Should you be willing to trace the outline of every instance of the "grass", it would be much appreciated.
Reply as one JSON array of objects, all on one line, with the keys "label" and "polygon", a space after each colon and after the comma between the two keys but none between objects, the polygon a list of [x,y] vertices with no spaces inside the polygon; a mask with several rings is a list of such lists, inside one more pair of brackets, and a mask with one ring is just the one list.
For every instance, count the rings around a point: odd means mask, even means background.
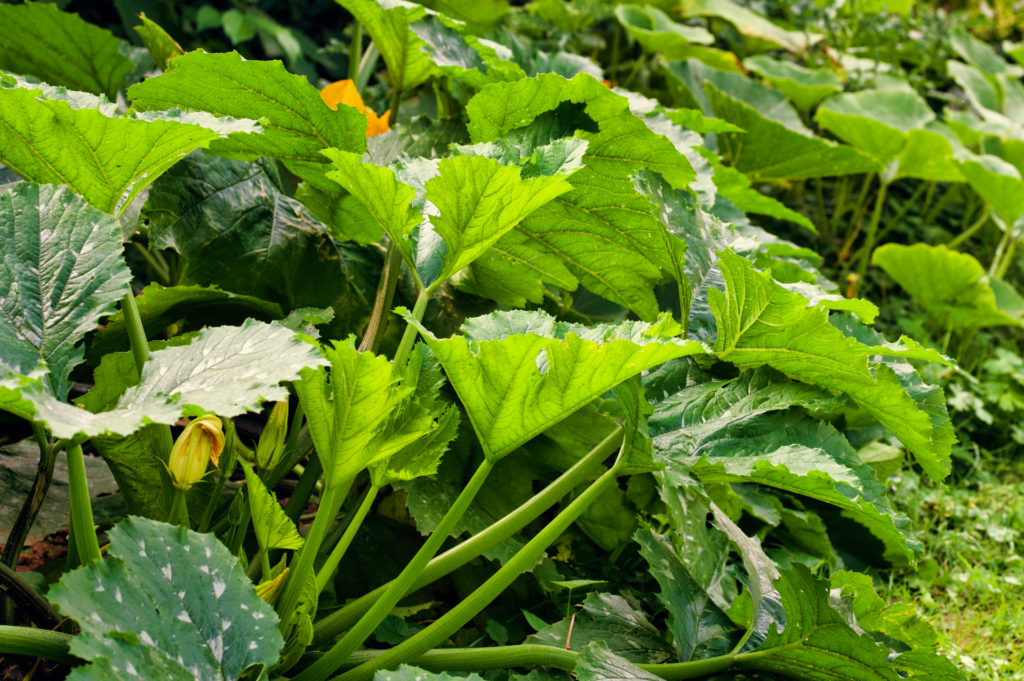
[{"label": "grass", "polygon": [[889,586],[889,598],[914,603],[937,630],[948,657],[976,681],[1024,681],[1024,598],[1024,560],[1019,553],[1024,528],[1024,460],[977,461],[965,475],[950,481],[947,487],[935,486],[911,473],[892,479],[894,500],[912,518],[926,549],[916,571],[895,576]]}]

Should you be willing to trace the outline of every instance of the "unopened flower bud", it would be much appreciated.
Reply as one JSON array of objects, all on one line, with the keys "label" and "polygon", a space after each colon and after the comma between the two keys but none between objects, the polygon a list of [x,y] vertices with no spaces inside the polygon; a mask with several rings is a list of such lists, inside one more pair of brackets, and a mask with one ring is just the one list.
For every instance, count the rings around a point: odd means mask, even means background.
[{"label": "unopened flower bud", "polygon": [[276,403],[261,434],[255,453],[255,459],[258,467],[262,470],[269,469],[276,465],[283,451],[287,433],[289,409],[288,400]]},{"label": "unopened flower bud", "polygon": [[168,468],[174,486],[182,491],[186,491],[203,477],[210,461],[217,464],[225,442],[221,420],[211,413],[192,420],[178,437],[173,446],[169,457]]}]

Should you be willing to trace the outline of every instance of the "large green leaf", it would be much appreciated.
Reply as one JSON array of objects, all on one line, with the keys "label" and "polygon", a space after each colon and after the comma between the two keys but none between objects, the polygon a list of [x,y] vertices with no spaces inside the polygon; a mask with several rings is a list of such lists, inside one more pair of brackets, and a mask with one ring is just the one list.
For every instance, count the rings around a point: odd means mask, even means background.
[{"label": "large green leaf", "polygon": [[90,666],[74,670],[69,679],[150,679],[156,676],[174,679],[215,679],[235,681],[249,665],[273,665],[283,644],[273,609],[259,597],[234,556],[211,534],[202,534],[150,520],[128,518],[111,531],[108,558],[64,575],[48,595],[65,614],[75,619],[83,632],[72,641],[71,654],[93,662]]},{"label": "large green leaf", "polygon": [[829,95],[842,90],[842,79],[832,71],[824,68],[811,69],[794,62],[778,60],[765,55],[760,55],[743,60],[744,66],[761,76],[791,100],[801,111],[806,111]]},{"label": "large green leaf", "polygon": [[422,476],[436,473],[442,455],[456,435],[459,419],[457,408],[438,399],[444,381],[440,368],[425,345],[418,343],[410,354],[402,378],[402,386],[408,393],[392,410],[386,422],[376,436],[372,445],[379,459],[370,465],[370,477],[378,487],[400,481],[408,481]]},{"label": "large green leaf", "polygon": [[312,438],[325,472],[325,484],[335,487],[353,478],[375,459],[376,451],[369,446],[375,437],[377,429],[387,422],[390,408],[395,406],[397,376],[393,375],[391,363],[384,357],[377,356],[370,352],[360,352],[354,348],[354,338],[322,348],[330,366],[318,369],[308,369],[302,372],[302,379],[294,385],[304,409]]},{"label": "large green leaf", "polygon": [[88,205],[66,188],[25,182],[17,184],[0,196],[0,247],[3,253],[0,279],[0,371],[27,375],[43,360],[49,371],[48,385],[58,399],[65,399],[70,371],[83,359],[81,341],[87,332],[95,328],[100,318],[114,311],[116,302],[125,294],[131,275],[123,259],[119,225],[113,218]]},{"label": "large green leaf", "polygon": [[945,361],[938,353],[926,350],[909,339],[901,339],[903,343],[869,346],[847,337],[829,323],[826,302],[811,307],[804,296],[787,290],[739,256],[725,250],[719,262],[726,286],[726,293],[716,290],[709,291],[709,304],[719,327],[714,348],[720,358],[745,369],[766,364],[796,379],[847,394],[896,435],[907,447],[930,476],[940,480],[950,471],[949,444],[936,432],[928,416],[903,389],[894,373],[887,366],[868,363],[873,355],[915,358],[939,362]]},{"label": "large green leaf", "polygon": [[733,24],[740,33],[751,38],[771,43],[794,52],[803,51],[819,40],[820,36],[805,32],[787,30],[775,24],[756,12],[729,0],[685,0],[681,3],[680,12],[683,17],[709,16],[721,18]]},{"label": "large green leaf", "polygon": [[542,312],[521,312],[511,311],[470,319],[463,326],[461,335],[438,340],[408,314],[406,320],[417,325],[447,373],[489,458],[499,459],[624,380],[669,359],[704,352],[703,345],[678,339],[679,325],[666,317],[653,324],[631,322],[587,327],[559,322]]},{"label": "large green leaf", "polygon": [[735,627],[714,601],[703,585],[695,580],[667,537],[645,528],[638,532],[635,538],[639,545],[641,554],[648,563],[652,574],[660,586],[659,599],[669,612],[669,625],[680,661],[686,662],[697,657],[703,657],[708,647],[715,649],[731,649],[734,644]]},{"label": "large green leaf", "polygon": [[444,280],[468,265],[525,218],[572,188],[562,175],[521,179],[519,169],[503,165],[497,161],[479,156],[464,156],[440,161],[438,176],[426,182],[426,197],[441,213],[430,220],[436,232],[445,240],[444,265],[436,279]]},{"label": "large green leaf", "polygon": [[708,81],[704,86],[712,111],[716,115],[744,129],[745,133],[726,133],[719,135],[722,151],[729,159],[732,166],[741,171],[754,181],[773,181],[847,175],[880,170],[880,164],[860,150],[830,142],[818,137],[795,130],[763,114],[760,100],[753,102],[743,101],[719,88],[719,84]]},{"label": "large green leaf", "polygon": [[[553,174],[523,179],[521,168],[479,155],[469,155],[446,158],[437,163],[419,161],[401,175],[420,186],[415,188],[397,179],[393,170],[362,163],[355,154],[331,151],[328,155],[336,168],[327,176],[341,184],[361,202],[378,226],[390,236],[424,285],[439,284],[470,264],[504,235],[541,206],[572,188],[558,166]],[[429,215],[429,224],[422,221],[423,215]],[[443,245],[436,240],[439,235],[444,241]],[[576,168],[570,164],[569,174]]]},{"label": "large green leaf", "polygon": [[1024,182],[1019,171],[1014,166],[995,156],[989,155],[983,155],[964,159],[960,164],[960,169],[970,185],[992,208],[997,219],[1001,221],[1004,229],[1021,230],[1019,223],[1024,216]]},{"label": "large green leaf", "polygon": [[337,318],[349,328],[356,327],[369,310],[376,281],[374,273],[332,241],[323,225],[299,202],[287,196],[280,188],[280,179],[272,162],[234,161],[202,154],[184,159],[153,185],[143,214],[150,222],[150,240],[155,247],[172,248],[181,254],[181,283],[210,285],[280,303],[285,308],[334,306]]},{"label": "large green leaf", "polygon": [[0,5],[0,23],[4,28],[4,39],[0,47],[0,69],[34,76],[48,83],[104,95],[114,100],[135,65],[121,53],[121,41],[108,31],[88,23],[75,14],[60,11],[56,5],[39,2],[29,2],[15,5],[7,4]]},{"label": "large green leaf", "polygon": [[211,151],[234,158],[253,159],[263,156],[271,156],[287,161],[321,164],[326,161],[319,153],[322,149],[332,147],[359,152],[365,151],[366,118],[353,107],[343,105],[335,111],[328,107],[305,77],[288,73],[279,61],[247,61],[236,53],[209,54],[196,50],[173,60],[166,73],[130,87],[128,93],[134,109],[145,111],[177,107],[237,118],[255,118],[262,122],[263,135],[234,135],[211,146]]},{"label": "large green leaf", "polygon": [[423,219],[422,206],[417,204],[417,193],[414,188],[397,179],[394,169],[364,162],[362,155],[329,148],[322,153],[331,161],[332,170],[326,173],[326,177],[341,185],[349,195],[363,206],[376,229],[377,239],[382,232],[387,234],[391,241],[401,252],[406,261],[414,268],[416,262],[414,232]]},{"label": "large green leaf", "polygon": [[907,135],[911,130],[920,129],[936,117],[925,101],[914,91],[907,89],[889,90],[865,90],[833,96],[824,102],[818,109],[815,119],[821,126],[856,148],[872,156],[883,164],[887,164],[900,153],[907,141]]},{"label": "large green leaf", "polygon": [[742,668],[786,675],[795,669],[801,670],[800,678],[815,681],[896,681],[900,678],[888,658],[888,651],[866,634],[856,632],[832,606],[826,583],[817,579],[805,568],[798,566],[781,572],[774,584],[785,610],[783,627],[769,626],[764,642],[742,664]]},{"label": "large green leaf", "polygon": [[668,59],[684,59],[694,55],[693,45],[708,45],[714,42],[714,38],[705,28],[677,23],[656,7],[623,4],[615,7],[614,13],[620,24],[649,52],[658,52]]},{"label": "large green leaf", "polygon": [[[658,663],[667,661],[672,653],[661,633],[650,621],[647,614],[633,606],[622,597],[607,593],[589,593],[583,602],[581,610],[575,613],[572,618],[566,618],[541,629],[527,639],[526,643],[535,643],[580,651],[594,641],[601,641],[613,652],[634,663]],[[570,636],[570,621],[572,625]]]},{"label": "large green leaf", "polygon": [[610,649],[605,642],[598,640],[589,642],[582,650],[573,673],[579,681],[657,681],[662,678],[655,674],[640,668],[622,656]]},{"label": "large green leaf", "polygon": [[212,327],[205,330],[188,345],[169,347],[152,353],[144,366],[141,381],[127,390],[113,409],[94,414],[53,399],[37,381],[21,387],[22,405],[27,401],[31,409],[16,411],[19,415],[42,422],[56,437],[69,438],[110,434],[128,436],[147,423],[173,424],[183,416],[196,416],[211,411],[228,418],[255,409],[264,401],[279,401],[287,397],[287,390],[279,382],[297,379],[300,369],[325,363],[310,346],[297,338],[294,332],[277,324],[266,324],[249,320],[240,327]]},{"label": "large green leaf", "polygon": [[[678,278],[683,248],[654,215],[649,200],[635,189],[634,178],[641,169],[662,174],[671,185],[684,190],[696,177],[687,159],[669,139],[654,132],[629,110],[629,101],[583,73],[569,80],[550,73],[510,84],[500,83],[488,86],[468,103],[469,130],[474,143],[498,141],[506,137],[520,144],[543,142],[573,135],[588,142],[582,168],[572,176],[573,190],[540,208],[492,248],[493,254],[481,263],[492,277],[503,278],[510,295],[539,302],[542,291],[539,281],[552,277],[562,287],[575,288],[577,281],[594,293],[631,309],[644,319],[653,320],[659,310],[651,289],[666,275]],[[574,117],[576,107],[584,109]]]},{"label": "large green leaf", "polygon": [[1024,326],[1024,320],[1010,311],[1000,309],[996,295],[982,266],[973,256],[951,250],[945,246],[885,244],[873,253],[873,262],[884,270],[936,319],[945,328],[981,327],[1005,325]]},{"label": "large green leaf", "polygon": [[226,121],[205,115],[164,112],[132,117],[114,117],[96,109],[80,108],[70,104],[66,95],[58,99],[46,99],[40,87],[0,78],[0,160],[27,180],[43,183],[64,184],[101,210],[113,214],[130,203],[138,193],[188,153],[232,132],[255,133],[260,129],[250,120]]},{"label": "large green leaf", "polygon": [[387,66],[393,87],[406,93],[431,77],[444,75],[478,88],[496,80],[514,80],[522,77],[523,72],[514,62],[502,60],[492,44],[486,44],[464,30],[464,24],[423,6],[399,0],[338,0],[367,30]]},{"label": "large green leaf", "polygon": [[791,381],[768,369],[745,371],[736,379],[695,384],[657,402],[651,424],[656,452],[673,470],[689,473],[706,484],[750,482],[801,495],[834,505],[846,516],[864,525],[885,545],[884,557],[896,564],[912,563],[918,544],[909,534],[909,520],[892,510],[883,487],[870,467],[859,461],[853,448],[834,427],[807,417],[792,407],[829,411],[838,406],[839,400],[820,388]]}]

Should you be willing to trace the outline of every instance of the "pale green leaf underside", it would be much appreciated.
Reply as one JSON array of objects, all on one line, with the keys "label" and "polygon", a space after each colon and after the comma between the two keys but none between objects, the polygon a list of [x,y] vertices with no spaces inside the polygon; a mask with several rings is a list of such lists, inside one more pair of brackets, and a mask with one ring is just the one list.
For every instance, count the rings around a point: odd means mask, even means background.
[{"label": "pale green leaf underside", "polygon": [[204,127],[212,121],[179,115],[173,120],[149,120],[110,117],[94,109],[74,109],[65,101],[42,99],[39,91],[0,85],[0,161],[26,179],[34,182],[66,185],[94,206],[108,213],[114,213],[133,199],[141,190],[188,153],[205,146],[226,132]]},{"label": "pale green leaf underside", "polygon": [[[64,613],[78,621],[84,635],[74,640],[70,652],[113,669],[118,679],[151,679],[156,669],[173,674],[172,678],[235,681],[244,669],[253,664],[273,665],[283,643],[273,609],[258,597],[238,562],[212,534],[198,534],[182,528],[139,518],[128,518],[111,531],[108,558],[64,575],[48,595]],[[97,678],[84,671],[79,678]]]},{"label": "pale green leaf underside", "polygon": [[881,166],[877,160],[857,149],[836,144],[818,137],[802,134],[771,118],[767,118],[755,107],[718,88],[713,82],[706,82],[705,90],[714,115],[737,125],[745,130],[743,134],[730,133],[721,135],[722,150],[729,158],[732,166],[746,174],[751,180],[774,181],[848,175],[881,170]]},{"label": "pale green leaf underside", "polygon": [[816,121],[845,142],[874,157],[884,164],[896,157],[906,143],[908,132],[922,127],[936,117],[923,99],[911,90],[865,90],[859,92],[842,94],[831,97],[820,106],[815,116]]},{"label": "pale green leaf underside", "polygon": [[1024,326],[1024,319],[1014,316],[999,308],[996,295],[982,266],[973,256],[951,250],[944,246],[885,244],[873,253],[873,262],[884,270],[936,319],[944,328],[979,327],[1006,325]]},{"label": "pale green leaf underside", "polygon": [[743,663],[744,668],[786,675],[797,669],[801,672],[800,678],[810,681],[896,681],[900,678],[887,658],[887,650],[866,634],[857,634],[832,606],[826,585],[812,576],[806,568],[798,567],[783,572],[775,584],[785,610],[785,625],[781,632],[770,626],[767,637],[758,650],[759,655]]},{"label": "pale green leaf underside", "polygon": [[302,547],[303,541],[291,519],[285,513],[274,493],[270,491],[248,464],[243,461],[241,462],[245,475],[253,526],[260,548],[265,551],[273,549],[298,549]]},{"label": "pale green leaf underside", "polygon": [[113,100],[135,65],[119,52],[121,41],[108,31],[88,23],[75,14],[60,11],[54,4],[37,2],[16,5],[6,4],[0,5],[0,26],[4,27],[4,39],[0,46],[0,69],[33,76],[51,84],[104,95]]},{"label": "pale green leaf underside", "polygon": [[320,150],[332,147],[361,153],[365,151],[366,118],[353,107],[341,106],[336,111],[329,108],[305,77],[288,73],[280,61],[245,61],[236,53],[208,54],[195,50],[173,60],[167,72],[128,88],[128,95],[134,109],[145,111],[178,107],[223,116],[259,119],[263,129],[262,135],[236,135],[211,145],[211,151],[235,158],[253,159],[263,156],[273,156],[285,161],[324,163]]},{"label": "pale green leaf underside", "polygon": [[128,436],[147,423],[172,424],[183,416],[194,416],[213,411],[223,417],[231,417],[258,408],[262,402],[284,400],[289,393],[279,382],[297,379],[301,368],[316,366],[324,362],[309,345],[298,339],[294,332],[276,323],[267,324],[250,320],[238,327],[212,327],[205,330],[189,345],[170,347],[152,353],[144,367],[140,383],[128,389],[112,410],[95,414],[53,399],[37,381],[21,387],[22,400],[11,403],[9,410],[31,420],[40,421],[57,437],[68,438],[109,434]]},{"label": "pale green leaf underside", "polygon": [[885,544],[885,558],[900,565],[912,562],[918,544],[909,534],[909,519],[894,512],[886,498],[886,492],[871,468],[859,461],[852,447],[835,428],[805,415],[791,406],[830,412],[842,401],[820,388],[789,380],[766,368],[744,371],[737,379],[694,385],[658,401],[651,422],[655,450],[669,466],[695,476],[705,483],[755,483],[813,498],[837,507],[843,514],[864,525]]},{"label": "pale green leaf underside", "polygon": [[115,311],[116,302],[125,294],[131,274],[123,260],[119,225],[113,218],[88,205],[65,187],[26,183],[17,184],[0,195],[0,249],[3,265],[0,272],[0,371],[27,375],[43,360],[48,368],[50,389],[62,400],[66,394],[69,373],[83,358],[80,342],[102,317]]},{"label": "pale green leaf underside", "polygon": [[824,68],[811,69],[794,62],[777,60],[765,55],[758,55],[744,60],[745,67],[759,74],[786,96],[801,110],[807,110],[830,94],[841,91],[842,87],[842,79],[832,71]]},{"label": "pale green leaf underside", "polygon": [[726,293],[716,290],[709,291],[709,303],[718,325],[718,335],[714,348],[720,358],[745,369],[767,364],[793,378],[847,394],[895,434],[907,447],[932,478],[941,479],[950,471],[949,446],[935,431],[928,416],[901,387],[894,373],[883,365],[869,365],[869,359],[874,355],[915,357],[932,361],[943,361],[940,355],[914,344],[896,347],[864,345],[844,335],[828,322],[828,310],[821,306],[808,307],[806,298],[783,288],[740,256],[724,251],[719,262],[726,284]]},{"label": "pale green leaf underside", "polygon": [[488,457],[499,459],[624,380],[669,359],[705,352],[704,346],[677,338],[678,326],[667,317],[655,324],[628,322],[587,328],[558,322],[542,312],[501,312],[467,321],[462,335],[444,339],[435,338],[407,314],[407,321],[418,325],[427,343],[441,363],[466,410]]}]

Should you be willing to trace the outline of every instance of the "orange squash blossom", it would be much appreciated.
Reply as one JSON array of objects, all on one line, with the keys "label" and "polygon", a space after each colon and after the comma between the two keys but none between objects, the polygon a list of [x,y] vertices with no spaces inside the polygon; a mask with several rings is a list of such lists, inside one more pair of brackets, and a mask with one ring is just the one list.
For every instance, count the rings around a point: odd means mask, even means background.
[{"label": "orange squash blossom", "polygon": [[354,107],[367,118],[367,129],[366,134],[367,138],[386,132],[390,129],[389,122],[390,109],[378,117],[375,112],[367,108],[353,81],[349,78],[326,85],[320,92],[321,98],[329,108],[336,111],[339,104],[343,104]]}]

